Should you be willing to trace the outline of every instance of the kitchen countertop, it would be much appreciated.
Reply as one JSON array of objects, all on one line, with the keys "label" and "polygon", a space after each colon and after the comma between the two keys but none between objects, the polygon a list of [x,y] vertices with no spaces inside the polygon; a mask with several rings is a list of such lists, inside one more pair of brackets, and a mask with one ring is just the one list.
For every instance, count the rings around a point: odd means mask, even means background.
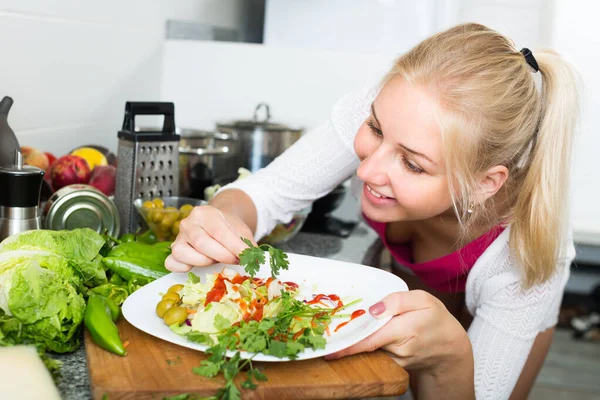
[{"label": "kitchen countertop", "polygon": [[[318,234],[301,232],[289,242],[279,247],[287,252],[334,259],[348,262],[361,263],[377,236],[374,232],[363,223],[359,223],[348,238],[342,238]],[[82,346],[73,353],[51,356],[62,361],[62,378],[58,386],[64,400],[84,400],[91,399],[89,384],[89,379],[84,347]]]}]

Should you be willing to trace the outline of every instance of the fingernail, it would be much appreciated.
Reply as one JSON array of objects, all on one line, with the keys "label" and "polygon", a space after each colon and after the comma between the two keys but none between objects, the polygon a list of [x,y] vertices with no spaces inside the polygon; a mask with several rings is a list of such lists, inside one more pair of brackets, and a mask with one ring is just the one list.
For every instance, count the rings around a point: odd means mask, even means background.
[{"label": "fingernail", "polygon": [[376,317],[380,315],[385,312],[385,304],[382,302],[378,302],[370,307],[369,310],[369,311],[371,315]]},{"label": "fingernail", "polygon": [[324,355],[324,359],[327,361],[334,360],[340,357],[336,354],[330,354],[325,356]]}]

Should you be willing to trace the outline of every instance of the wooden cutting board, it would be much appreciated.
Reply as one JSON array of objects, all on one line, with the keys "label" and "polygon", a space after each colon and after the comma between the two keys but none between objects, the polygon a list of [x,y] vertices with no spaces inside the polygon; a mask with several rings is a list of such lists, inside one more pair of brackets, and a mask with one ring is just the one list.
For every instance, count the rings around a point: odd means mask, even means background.
[{"label": "wooden cutting board", "polygon": [[[191,369],[198,366],[205,357],[204,353],[160,340],[137,329],[121,318],[117,325],[122,339],[129,342],[127,357],[120,357],[97,347],[86,330],[85,345],[89,371],[92,397],[96,400],[107,398],[111,400],[129,399],[155,399],[187,393],[202,397],[214,395],[224,382],[222,376],[207,378],[194,374]],[[256,390],[242,390],[242,399],[330,399],[371,397],[400,395],[408,389],[408,373],[381,350],[330,361],[320,359],[275,363],[252,363],[268,377],[268,382],[260,382]]]}]

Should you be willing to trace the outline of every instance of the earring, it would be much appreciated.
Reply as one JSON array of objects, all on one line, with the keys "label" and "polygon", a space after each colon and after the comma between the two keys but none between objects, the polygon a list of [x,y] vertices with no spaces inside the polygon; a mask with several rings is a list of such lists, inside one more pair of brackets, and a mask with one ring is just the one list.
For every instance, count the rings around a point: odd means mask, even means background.
[{"label": "earring", "polygon": [[467,212],[469,215],[473,214],[474,210],[474,203],[470,203],[468,208],[467,211]]}]

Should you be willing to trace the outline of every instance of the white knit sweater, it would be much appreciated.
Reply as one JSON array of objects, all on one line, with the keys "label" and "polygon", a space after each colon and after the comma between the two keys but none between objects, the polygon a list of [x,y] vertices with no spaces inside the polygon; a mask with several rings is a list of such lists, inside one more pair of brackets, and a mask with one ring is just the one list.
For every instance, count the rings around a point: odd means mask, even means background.
[{"label": "white knit sweater", "polygon": [[[508,399],[523,367],[537,334],[556,324],[563,291],[569,275],[569,267],[575,253],[571,238],[565,247],[565,257],[559,264],[553,277],[543,283],[526,290],[521,289],[521,277],[518,266],[509,251],[508,242],[510,231],[509,226],[479,258],[470,272],[466,284],[466,306],[474,318],[468,332],[474,352],[475,368],[474,382],[477,399]],[[256,235],[257,239],[268,233],[277,223],[290,221],[294,212],[300,210],[326,194],[356,171],[359,161],[353,149],[353,140],[359,127],[369,115],[370,105],[378,93],[378,88],[368,88],[343,98],[337,102],[328,121],[307,133],[295,144],[268,166],[249,177],[229,185],[222,189],[237,188],[246,192],[256,205],[258,216]]]}]

